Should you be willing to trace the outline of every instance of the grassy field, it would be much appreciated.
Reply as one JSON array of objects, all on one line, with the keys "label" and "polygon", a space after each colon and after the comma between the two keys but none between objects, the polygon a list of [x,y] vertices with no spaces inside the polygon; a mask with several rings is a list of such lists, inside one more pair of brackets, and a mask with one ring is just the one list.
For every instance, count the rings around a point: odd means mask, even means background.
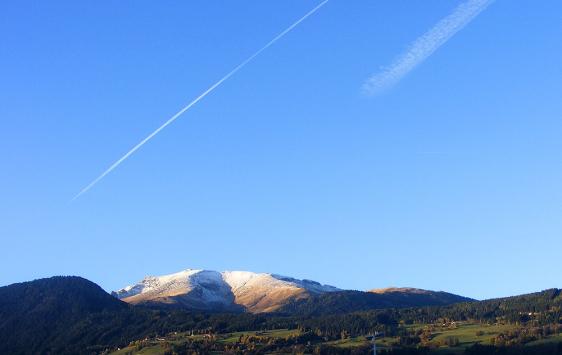
[{"label": "grassy field", "polygon": [[328,345],[335,346],[343,348],[362,346],[368,343],[368,340],[363,336],[359,337],[356,337],[342,340],[332,341],[325,343]]},{"label": "grassy field", "polygon": [[238,342],[241,336],[271,337],[272,338],[285,338],[299,334],[298,330],[281,329],[281,330],[262,331],[260,332],[255,331],[237,332],[217,336],[217,341],[223,343],[234,343]]},{"label": "grassy field", "polygon": [[[160,341],[153,339],[142,341],[142,348],[136,345],[133,345],[119,350],[112,353],[114,355],[125,355],[129,354],[142,355],[155,355],[164,353],[165,349],[161,346],[165,342],[179,345],[187,341],[200,340],[204,339],[204,335],[196,335],[192,336],[187,333],[177,333],[179,334],[169,335],[165,338],[165,341]],[[259,331],[251,331],[237,332],[215,335],[215,342],[226,344],[234,344],[238,342],[241,336],[251,336],[269,338],[286,338],[299,334],[298,330],[279,329],[281,330]]]},{"label": "grassy field", "polygon": [[[476,343],[487,344],[491,344],[491,339],[500,333],[514,329],[514,327],[509,325],[492,325],[470,324],[461,324],[455,329],[449,329],[439,330],[433,333],[434,334],[433,341],[439,342],[443,342],[449,337],[454,337],[459,338],[460,346],[464,347],[472,345]],[[478,335],[480,331],[483,335]]]},{"label": "grassy field", "polygon": [[[478,343],[485,345],[491,344],[491,340],[500,333],[515,329],[513,325],[488,325],[468,323],[459,323],[454,327],[434,327],[431,338],[431,342],[435,344],[443,344],[450,337],[457,338],[460,345],[453,347],[442,345],[435,349],[435,354],[444,353],[463,353],[466,348]],[[328,342],[325,344],[344,348],[366,346],[369,342],[364,336]],[[377,340],[377,347],[380,349],[391,348],[400,342],[398,337],[386,337]],[[546,342],[562,342],[562,335],[531,343],[528,345],[535,345]],[[427,325],[413,325],[407,327],[411,330],[425,329]]]},{"label": "grassy field", "polygon": [[[484,344],[491,344],[491,339],[500,333],[508,331],[515,327],[508,325],[486,325],[466,323],[459,323],[454,328],[446,327],[436,327],[432,332],[431,341],[435,343],[444,343],[448,337],[454,337],[459,339],[458,351],[463,351],[466,347],[471,346],[477,343]],[[350,347],[363,346],[369,343],[365,337],[357,337],[347,339],[328,342],[326,344],[339,347]],[[386,337],[377,340],[377,346],[380,348],[390,348],[400,340],[396,337]],[[411,330],[423,329],[426,325],[415,325],[407,327]],[[455,348],[442,347],[450,350]]]},{"label": "grassy field", "polygon": [[132,354],[139,355],[156,355],[161,354],[165,351],[158,344],[154,344],[153,346],[146,347],[140,350],[135,350],[135,348],[133,347],[129,347],[116,351],[111,354],[120,355]]},{"label": "grassy field", "polygon": [[[430,342],[435,346],[434,353],[450,354],[463,353],[466,348],[478,343],[484,345],[491,344],[491,340],[499,334],[516,329],[514,325],[490,325],[470,323],[455,323],[457,324],[442,327],[436,326],[421,325],[407,326],[411,330],[431,330]],[[112,353],[118,355],[126,355],[130,354],[147,355],[164,354],[163,343],[180,344],[190,341],[203,339],[203,335],[191,336],[185,332],[166,336],[165,341],[154,339],[142,341],[142,346],[133,345]],[[241,337],[248,336],[268,338],[277,338],[286,339],[300,334],[298,330],[281,329],[269,331],[248,331],[215,335],[213,341],[224,344],[237,344]],[[368,346],[370,342],[363,336],[325,342],[324,344],[342,348],[361,347]],[[399,342],[399,337],[385,337],[377,340],[377,347],[381,349],[395,347]],[[552,342],[562,342],[562,334],[526,344],[530,346]],[[458,338],[458,345],[453,347],[445,345],[448,338]]]},{"label": "grassy field", "polygon": [[554,335],[548,338],[535,341],[528,343],[529,346],[538,345],[555,342],[558,343],[562,342],[562,334],[557,334],[559,335]]},{"label": "grassy field", "polygon": [[[324,343],[327,345],[334,346],[342,348],[359,347],[367,346],[371,343],[364,335],[359,337],[355,337],[342,340],[332,341]],[[386,337],[377,340],[377,347],[381,349],[386,348],[390,348],[393,344],[397,343],[399,339],[395,337]]]}]

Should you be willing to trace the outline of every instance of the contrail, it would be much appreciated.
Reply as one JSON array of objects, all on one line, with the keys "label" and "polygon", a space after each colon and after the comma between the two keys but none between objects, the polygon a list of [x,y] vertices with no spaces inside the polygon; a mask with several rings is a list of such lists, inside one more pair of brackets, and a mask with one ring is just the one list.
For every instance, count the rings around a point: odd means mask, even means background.
[{"label": "contrail", "polygon": [[295,28],[302,22],[317,11],[326,4],[330,0],[325,0],[302,17],[274,38],[264,46],[228,73],[222,78],[184,107],[153,132],[137,144],[93,181],[79,192],[71,201],[73,201],[89,190],[107,175],[121,164],[125,160],[166,127],[172,123],[188,110],[210,93],[237,72],[280,39]]},{"label": "contrail", "polygon": [[418,65],[426,59],[458,32],[462,29],[491,4],[495,0],[468,0],[457,7],[451,14],[440,21],[431,29],[415,41],[410,47],[408,51],[400,56],[391,66],[372,76],[365,82],[362,88],[364,93],[368,95],[375,95],[391,87],[397,83]]}]

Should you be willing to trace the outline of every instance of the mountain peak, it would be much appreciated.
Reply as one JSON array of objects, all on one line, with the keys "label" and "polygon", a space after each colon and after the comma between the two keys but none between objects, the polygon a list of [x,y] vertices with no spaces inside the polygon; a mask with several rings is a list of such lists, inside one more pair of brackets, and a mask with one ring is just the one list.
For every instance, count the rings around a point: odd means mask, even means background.
[{"label": "mountain peak", "polygon": [[139,304],[178,307],[206,311],[245,311],[253,313],[272,312],[278,311],[283,312],[293,309],[312,310],[317,313],[330,312],[337,308],[343,310],[356,310],[413,306],[420,305],[441,305],[471,300],[470,299],[444,292],[438,292],[406,287],[392,287],[381,289],[374,289],[367,292],[355,291],[346,291],[311,280],[294,278],[271,273],[259,273],[247,271],[217,271],[201,269],[186,269],[176,273],[159,276],[148,276],[134,285],[129,286],[112,293],[115,297],[132,304]]},{"label": "mountain peak", "polygon": [[185,307],[204,310],[246,310],[254,313],[275,311],[291,299],[305,298],[311,295],[340,291],[336,287],[324,285],[314,281],[306,280],[301,280],[274,274],[243,271],[227,271],[219,272],[210,270],[192,269],[187,269],[176,273],[160,276],[148,276],[136,284],[128,286],[113,293],[118,298],[133,304],[161,304]]}]

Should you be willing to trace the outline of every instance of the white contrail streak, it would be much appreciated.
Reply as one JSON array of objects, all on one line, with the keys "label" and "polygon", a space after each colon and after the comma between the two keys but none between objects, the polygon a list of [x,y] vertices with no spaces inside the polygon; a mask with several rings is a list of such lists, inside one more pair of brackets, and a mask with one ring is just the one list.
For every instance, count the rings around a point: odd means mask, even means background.
[{"label": "white contrail streak", "polygon": [[400,56],[391,66],[372,76],[363,85],[363,92],[369,95],[375,95],[391,87],[397,83],[418,65],[426,59],[458,32],[462,29],[491,4],[495,0],[469,0],[459,5],[451,14],[440,21],[431,29],[415,41],[410,47],[408,51]]},{"label": "white contrail streak", "polygon": [[188,104],[179,111],[153,132],[137,144],[99,176],[77,194],[72,200],[73,201],[89,190],[107,175],[121,164],[125,160],[162,130],[173,122],[183,114],[215,89],[250,62],[284,36],[291,31],[302,22],[317,11],[326,4],[330,0],[325,0],[302,17],[274,38],[264,46],[240,64]]}]

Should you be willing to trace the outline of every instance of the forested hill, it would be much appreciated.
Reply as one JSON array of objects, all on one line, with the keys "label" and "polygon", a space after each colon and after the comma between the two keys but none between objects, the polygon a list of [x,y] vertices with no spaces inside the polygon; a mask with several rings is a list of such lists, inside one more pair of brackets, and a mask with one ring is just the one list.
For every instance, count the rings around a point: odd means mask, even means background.
[{"label": "forested hill", "polygon": [[[350,313],[345,316],[372,326],[372,319],[378,319],[379,323],[389,326],[400,323],[413,324],[430,324],[445,321],[473,321],[492,324],[496,323],[525,324],[538,326],[562,323],[562,289],[551,289],[543,291],[524,295],[480,301],[460,303],[446,306],[418,307],[399,309],[387,309]],[[324,322],[330,322],[340,318],[338,314],[322,317]],[[314,317],[302,322],[310,326],[315,322]]]},{"label": "forested hill", "polygon": [[128,309],[128,305],[116,299],[108,294],[96,284],[79,277],[55,277],[47,279],[43,279],[0,287],[0,353],[16,353],[21,351],[29,352],[45,350],[45,344],[49,344],[66,332],[69,332],[73,325],[92,314],[101,313],[116,313]]},{"label": "forested hill", "polygon": [[0,354],[96,354],[108,349],[126,345],[133,340],[170,332],[193,329],[214,329],[216,325],[228,323],[233,317],[240,320],[231,322],[241,327],[252,327],[254,319],[245,320],[245,315],[225,315],[193,314],[185,312],[156,310],[132,306],[113,297],[96,284],[80,277],[54,277],[0,287]]},{"label": "forested hill", "polygon": [[472,299],[444,292],[425,291],[421,292],[405,292],[401,291],[378,293],[355,291],[340,291],[292,301],[280,309],[279,313],[300,315],[315,316],[330,314],[338,314],[389,308],[406,308],[426,306],[442,306],[457,303],[474,301]]},{"label": "forested hill", "polygon": [[510,322],[517,322],[524,323],[530,320],[543,324],[562,321],[562,290],[554,288],[535,293],[517,296],[487,300],[479,302],[469,303],[463,303],[442,308],[432,313],[458,320],[467,319],[473,319],[483,321],[493,321],[500,319]]}]

